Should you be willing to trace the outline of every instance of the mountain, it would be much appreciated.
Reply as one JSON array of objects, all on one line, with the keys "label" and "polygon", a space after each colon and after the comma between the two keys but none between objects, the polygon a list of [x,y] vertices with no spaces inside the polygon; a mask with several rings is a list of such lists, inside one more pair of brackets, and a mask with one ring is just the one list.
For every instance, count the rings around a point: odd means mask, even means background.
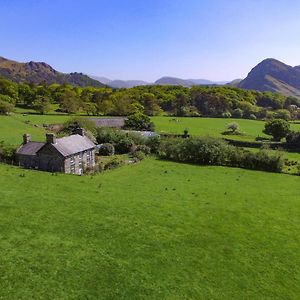
[{"label": "mountain", "polygon": [[131,88],[137,86],[149,85],[150,83],[140,80],[129,80],[125,81],[121,80],[113,80],[108,83],[108,85],[114,88]]},{"label": "mountain", "polygon": [[36,62],[22,63],[0,57],[0,77],[6,78],[15,82],[26,82],[38,84],[42,82],[45,82],[49,84],[57,83],[58,84],[70,84],[76,86],[80,86],[84,87],[87,86],[100,87],[104,86],[104,84],[85,75],[77,72],[68,74],[59,72],[54,69],[49,65],[43,62]]},{"label": "mountain", "polygon": [[191,87],[195,85],[223,85],[227,83],[226,81],[218,82],[211,81],[206,79],[184,79],[173,77],[163,77],[159,79],[153,84],[158,85],[176,85],[180,86]]},{"label": "mountain", "polygon": [[293,96],[300,97],[300,66],[293,67],[285,64],[275,59],[269,58],[264,60],[252,69],[246,78],[239,83],[237,87],[241,88],[262,91],[268,91],[281,93],[288,96]]},{"label": "mountain", "polygon": [[232,81],[227,83],[227,85],[235,87],[239,87],[238,86],[243,79],[234,79],[236,80],[232,80]]},{"label": "mountain", "polygon": [[105,77],[96,76],[92,75],[89,75],[89,77],[102,83],[106,85],[108,85],[111,80]]}]

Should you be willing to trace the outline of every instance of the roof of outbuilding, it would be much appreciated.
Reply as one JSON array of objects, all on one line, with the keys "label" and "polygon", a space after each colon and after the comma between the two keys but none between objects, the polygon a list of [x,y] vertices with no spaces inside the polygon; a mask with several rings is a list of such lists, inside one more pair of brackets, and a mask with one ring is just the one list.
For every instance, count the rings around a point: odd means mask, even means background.
[{"label": "roof of outbuilding", "polygon": [[24,144],[18,149],[16,153],[18,154],[27,155],[36,155],[36,153],[46,144],[43,142],[29,142],[25,144]]},{"label": "roof of outbuilding", "polygon": [[56,148],[56,150],[60,152],[64,157],[68,156],[85,151],[90,149],[95,148],[95,144],[88,138],[86,136],[82,136],[77,134],[76,135],[72,135],[70,136],[57,139],[55,144],[51,145]]}]

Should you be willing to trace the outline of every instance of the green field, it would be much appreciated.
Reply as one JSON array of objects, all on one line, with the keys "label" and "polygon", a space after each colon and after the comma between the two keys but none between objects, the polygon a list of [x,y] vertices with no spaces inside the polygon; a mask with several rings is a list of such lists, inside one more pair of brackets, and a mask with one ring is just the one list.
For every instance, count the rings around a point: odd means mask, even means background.
[{"label": "green field", "polygon": [[[224,137],[221,133],[225,131],[227,124],[233,122],[237,122],[240,126],[240,130],[246,135],[240,136],[230,136],[230,138],[245,140],[254,141],[257,136],[264,137],[269,137],[262,133],[265,124],[263,121],[259,121],[243,119],[235,119],[213,118],[192,118],[184,117],[180,118],[166,117],[153,117],[152,119],[156,126],[156,131],[163,133],[171,133],[182,134],[185,129],[188,129],[191,135],[202,136],[207,135],[220,137]],[[291,129],[300,131],[300,124],[291,124]],[[171,121],[175,119],[179,122]]]},{"label": "green field", "polygon": [[0,299],[215,299],[297,299],[300,293],[300,195],[299,177],[229,168],[193,166],[149,159],[137,165],[132,165],[91,177],[81,177],[24,170],[0,164],[0,225]]}]

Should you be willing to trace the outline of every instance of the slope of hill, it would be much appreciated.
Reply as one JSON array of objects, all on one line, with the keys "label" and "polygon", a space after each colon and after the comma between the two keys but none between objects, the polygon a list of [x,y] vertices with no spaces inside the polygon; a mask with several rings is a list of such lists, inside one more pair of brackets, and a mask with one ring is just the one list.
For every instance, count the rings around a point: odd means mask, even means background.
[{"label": "slope of hill", "polygon": [[137,86],[149,85],[150,83],[140,80],[126,80],[128,81],[120,80],[113,80],[108,83],[109,86],[116,88],[131,88]]},{"label": "slope of hill", "polygon": [[65,84],[63,83],[71,84],[75,86],[89,86],[100,87],[104,86],[104,84],[85,75],[77,72],[68,74],[59,72],[54,69],[49,65],[43,62],[36,62],[22,63],[0,57],[0,76],[6,78],[15,82],[28,82],[38,84],[42,82],[46,82],[48,84],[58,83],[59,84]]},{"label": "slope of hill", "polygon": [[154,84],[157,85],[176,85],[180,86],[191,87],[195,85],[223,85],[227,83],[227,82],[224,81],[220,82],[216,82],[205,79],[183,79],[174,77],[170,77],[166,76],[157,80]]},{"label": "slope of hill", "polygon": [[253,68],[246,78],[239,83],[238,87],[246,89],[249,89],[261,91],[267,91],[276,92],[284,94],[288,96],[293,96],[300,97],[300,66],[292,67],[281,62],[277,60],[269,58],[263,61]]}]

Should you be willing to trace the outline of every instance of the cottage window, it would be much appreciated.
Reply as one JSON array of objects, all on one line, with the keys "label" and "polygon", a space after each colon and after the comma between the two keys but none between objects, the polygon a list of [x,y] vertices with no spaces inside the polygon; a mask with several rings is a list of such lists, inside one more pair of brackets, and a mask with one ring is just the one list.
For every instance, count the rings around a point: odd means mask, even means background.
[{"label": "cottage window", "polygon": [[87,165],[90,165],[90,161],[91,159],[90,155],[90,151],[87,151]]}]

